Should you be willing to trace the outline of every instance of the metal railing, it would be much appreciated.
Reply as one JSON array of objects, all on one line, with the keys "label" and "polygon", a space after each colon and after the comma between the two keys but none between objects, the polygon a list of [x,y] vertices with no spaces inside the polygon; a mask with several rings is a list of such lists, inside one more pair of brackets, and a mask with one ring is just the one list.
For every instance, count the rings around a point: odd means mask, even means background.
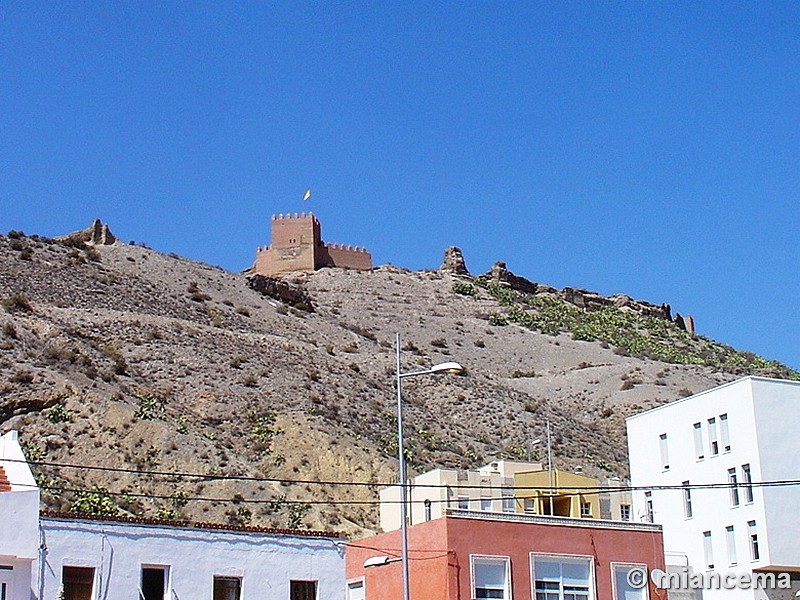
[{"label": "metal railing", "polygon": [[646,523],[637,523],[596,519],[555,516],[505,512],[479,511],[455,508],[445,508],[444,512],[446,516],[462,518],[542,524],[576,527],[586,527],[623,530],[660,532],[662,529],[661,525]]}]

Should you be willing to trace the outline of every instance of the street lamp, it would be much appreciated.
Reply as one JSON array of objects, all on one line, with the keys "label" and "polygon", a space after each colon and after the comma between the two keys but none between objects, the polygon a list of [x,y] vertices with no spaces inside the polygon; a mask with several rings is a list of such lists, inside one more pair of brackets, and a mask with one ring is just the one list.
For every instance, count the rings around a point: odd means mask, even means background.
[{"label": "street lamp", "polygon": [[455,362],[447,362],[439,364],[427,369],[405,373],[401,373],[400,354],[400,336],[399,331],[396,335],[396,384],[397,404],[398,448],[399,473],[401,496],[401,554],[403,585],[403,600],[409,600],[409,571],[407,525],[407,481],[403,437],[402,379],[408,377],[432,374],[458,374],[464,371],[463,367]]},{"label": "street lamp", "polygon": [[[550,421],[546,420],[546,438],[547,444],[548,466],[548,476],[549,498],[549,512],[551,516],[554,514],[553,507],[553,472],[552,463],[551,444]],[[541,442],[541,438],[537,438],[531,442],[530,447],[532,448]]]}]

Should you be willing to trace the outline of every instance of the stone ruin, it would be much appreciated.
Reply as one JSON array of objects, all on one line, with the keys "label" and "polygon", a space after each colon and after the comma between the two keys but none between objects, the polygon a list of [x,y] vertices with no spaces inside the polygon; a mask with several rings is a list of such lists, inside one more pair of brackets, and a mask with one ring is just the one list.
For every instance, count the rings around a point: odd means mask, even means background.
[{"label": "stone ruin", "polygon": [[89,227],[85,229],[67,234],[56,238],[58,240],[70,243],[83,243],[97,246],[104,245],[113,245],[117,242],[117,238],[111,233],[110,228],[99,219],[95,219]]},{"label": "stone ruin", "polygon": [[[676,314],[672,316],[670,305],[665,303],[658,305],[635,299],[623,294],[604,296],[596,292],[577,288],[568,287],[558,290],[550,286],[530,281],[509,271],[503,261],[497,261],[488,272],[476,277],[485,281],[502,287],[529,294],[545,294],[559,298],[586,311],[597,311],[607,307],[630,311],[640,315],[665,319],[691,334],[695,332],[694,320],[691,316]],[[443,263],[440,268],[440,272],[463,276],[470,276],[465,264],[462,251],[458,247],[452,246],[445,250]]]}]

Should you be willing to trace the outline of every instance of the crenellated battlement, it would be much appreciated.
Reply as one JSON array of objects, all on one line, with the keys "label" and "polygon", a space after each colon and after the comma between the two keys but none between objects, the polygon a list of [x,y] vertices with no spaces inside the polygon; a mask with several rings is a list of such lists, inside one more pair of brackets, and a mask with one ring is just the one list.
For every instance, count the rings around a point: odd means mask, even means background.
[{"label": "crenellated battlement", "polygon": [[281,213],[276,215],[274,213],[271,217],[271,221],[280,220],[303,220],[310,219],[317,220],[313,213],[309,211],[308,213],[303,212],[299,213],[286,213],[285,215]]},{"label": "crenellated battlement", "polygon": [[271,219],[271,242],[269,246],[259,246],[256,250],[256,258],[252,269],[254,273],[268,276],[286,272],[304,271],[311,272],[323,267],[335,267],[359,270],[368,270],[372,268],[371,255],[365,247],[333,243],[322,242],[320,223],[312,212],[272,214]]},{"label": "crenellated battlement", "polygon": [[325,243],[323,247],[330,249],[340,250],[361,253],[368,253],[366,247],[353,246],[348,244],[348,245],[333,243]]}]

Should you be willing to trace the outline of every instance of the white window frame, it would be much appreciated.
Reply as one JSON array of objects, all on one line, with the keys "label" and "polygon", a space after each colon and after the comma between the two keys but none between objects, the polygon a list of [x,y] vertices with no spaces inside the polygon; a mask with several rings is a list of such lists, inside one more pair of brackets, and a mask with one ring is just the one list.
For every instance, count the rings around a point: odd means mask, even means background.
[{"label": "white window frame", "polygon": [[512,487],[502,487],[502,512],[515,512],[515,499]]},{"label": "white window frame", "polygon": [[[530,581],[530,590],[532,599],[536,599],[536,578],[534,560],[537,557],[561,561],[586,561],[589,567],[588,600],[595,600],[597,596],[596,585],[595,561],[593,556],[586,555],[566,554],[559,554],[535,552],[530,552],[529,557]],[[563,589],[560,589],[560,597],[563,598]]]},{"label": "white window frame", "polygon": [[644,519],[645,517],[645,522],[654,523],[654,506],[653,501],[652,492],[646,491],[644,495],[645,499],[645,512]]},{"label": "white window frame", "polygon": [[705,456],[705,448],[703,440],[702,422],[698,422],[693,424],[693,435],[695,454],[696,461],[700,461],[704,460]]},{"label": "white window frame", "polygon": [[666,433],[662,433],[659,437],[659,450],[661,463],[661,467],[662,471],[669,471],[669,459],[668,442],[668,438]]},{"label": "white window frame", "polygon": [[139,567],[138,590],[141,590],[143,571],[146,569],[152,569],[156,570],[159,569],[164,571],[164,600],[171,598],[172,590],[171,584],[172,582],[172,565],[152,563],[140,563]]},{"label": "white window frame", "polygon": [[736,508],[740,506],[739,487],[738,478],[735,467],[727,470],[728,476],[729,494],[730,504],[731,508]]},{"label": "white window frame", "polygon": [[693,519],[693,513],[690,482],[688,479],[687,481],[682,482],[683,490],[684,510],[684,514],[686,519]]},{"label": "white window frame", "polygon": [[[641,563],[613,562],[613,560],[610,564],[612,588],[612,596],[613,600],[624,600],[619,597],[616,586],[616,576],[615,569],[619,568],[628,570],[635,569],[640,569],[645,573],[649,574],[650,572],[648,565]],[[648,584],[639,589],[643,592],[643,600],[649,600],[649,581]]]},{"label": "white window frame", "polygon": [[716,418],[712,417],[707,420],[708,426],[708,431],[709,453],[712,458],[719,455],[719,442]]},{"label": "white window frame", "polygon": [[631,522],[631,504],[620,504],[620,520],[622,521]]},{"label": "white window frame", "polygon": [[761,560],[760,554],[761,554],[758,541],[758,533],[756,521],[748,521],[748,534],[750,549],[751,561],[754,562]]},{"label": "white window frame", "polygon": [[720,434],[721,449],[722,453],[729,453],[731,450],[731,446],[729,429],[728,422],[728,417],[727,412],[719,416]]},{"label": "white window frame", "polygon": [[505,567],[505,579],[504,600],[512,600],[512,592],[510,558],[510,556],[496,555],[470,554],[470,580],[471,598],[477,599],[475,575],[475,563],[482,561],[486,563],[503,563]]},{"label": "white window frame", "polygon": [[[457,503],[456,505],[458,509],[465,510],[470,510],[470,497],[466,495],[459,495],[457,498]],[[467,506],[462,506],[463,503]]]},{"label": "white window frame", "polygon": [[358,584],[360,583],[364,592],[364,598],[366,598],[366,580],[364,576],[359,577],[346,580],[346,600],[353,600],[350,592],[351,588],[351,585]]},{"label": "white window frame", "polygon": [[726,547],[728,558],[728,566],[732,567],[737,565],[737,560],[735,538],[735,531],[733,525],[725,526],[726,538]]},{"label": "white window frame", "polygon": [[742,476],[742,484],[745,491],[745,504],[751,504],[754,502],[754,498],[752,482],[752,472],[750,463],[746,463],[741,466]]},{"label": "white window frame", "polygon": [[703,544],[705,568],[710,571],[714,569],[715,565],[714,561],[713,540],[711,531],[705,531],[701,534],[703,535]]}]

